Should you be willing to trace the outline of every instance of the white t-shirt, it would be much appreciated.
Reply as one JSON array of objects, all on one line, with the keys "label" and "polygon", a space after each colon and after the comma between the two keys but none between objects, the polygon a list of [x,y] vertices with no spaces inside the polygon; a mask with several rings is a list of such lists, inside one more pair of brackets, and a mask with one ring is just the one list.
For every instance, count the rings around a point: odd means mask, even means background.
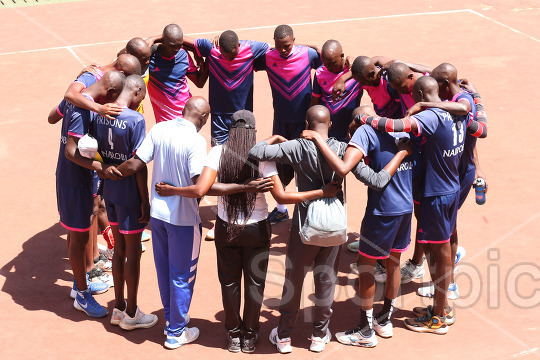
[{"label": "white t-shirt", "polygon": [[155,184],[163,181],[177,187],[182,187],[193,185],[192,178],[201,174],[206,157],[206,140],[198,133],[194,124],[187,120],[180,118],[173,120],[161,122],[153,126],[141,145],[135,153],[145,164],[155,159],[153,169],[151,191],[151,216],[155,218],[177,226],[194,226],[201,223],[196,199],[178,196],[159,196],[155,190]]},{"label": "white t-shirt", "polygon": [[[250,224],[265,220],[268,216],[268,206],[265,197],[263,193],[257,193],[254,209],[249,219],[246,222],[241,214],[239,214],[238,221],[239,224]],[[218,171],[223,148],[222,144],[212,148],[208,154],[205,166],[217,171]],[[278,174],[275,163],[273,162],[259,162],[259,175],[264,178],[273,176]],[[218,216],[223,220],[228,222],[227,214],[226,214],[224,202],[224,197],[220,196],[218,198]]]}]

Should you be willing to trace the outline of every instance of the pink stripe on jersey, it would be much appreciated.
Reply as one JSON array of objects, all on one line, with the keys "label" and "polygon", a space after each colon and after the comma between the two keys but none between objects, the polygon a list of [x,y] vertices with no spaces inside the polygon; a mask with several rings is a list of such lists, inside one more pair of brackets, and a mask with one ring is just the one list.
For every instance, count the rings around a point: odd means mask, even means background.
[{"label": "pink stripe on jersey", "polygon": [[63,117],[63,115],[59,109],[58,105],[56,108],[56,112],[62,117]]},{"label": "pink stripe on jersey", "polygon": [[79,134],[71,132],[68,132],[68,136],[74,136],[72,137],[82,138],[84,135]]},{"label": "pink stripe on jersey", "polygon": [[160,89],[150,81],[148,84],[148,91],[155,115],[156,123],[181,117],[185,104],[192,96],[189,90],[185,77],[183,80],[179,82],[178,87],[182,87],[178,92],[176,97],[172,97],[168,94]]},{"label": "pink stripe on jersey", "polygon": [[293,46],[293,49],[287,58],[282,58],[277,50],[273,49],[268,51],[266,54],[266,65],[282,79],[288,83],[296,76],[307,68],[310,67],[309,58],[307,54],[308,50],[306,47]]}]

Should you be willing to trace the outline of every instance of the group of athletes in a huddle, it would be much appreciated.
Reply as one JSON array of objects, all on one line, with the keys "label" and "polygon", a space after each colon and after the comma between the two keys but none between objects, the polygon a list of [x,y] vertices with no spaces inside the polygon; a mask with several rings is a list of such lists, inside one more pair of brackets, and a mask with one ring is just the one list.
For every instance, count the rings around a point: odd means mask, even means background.
[{"label": "group of athletes in a huddle", "polygon": [[[131,39],[112,64],[87,67],[69,87],[62,102],[49,113],[49,123],[62,122],[60,149],[56,174],[57,200],[61,223],[68,231],[68,254],[74,277],[71,293],[76,308],[93,317],[105,317],[109,312],[92,297],[114,285],[115,301],[110,323],[127,330],[152,327],[159,321],[156,315],[142,313],[137,304],[142,235],[150,221],[158,285],[165,312],[165,348],[173,349],[197,339],[200,330],[187,326],[197,267],[202,232],[197,199],[205,195],[219,196],[216,223],[209,236],[215,240],[229,351],[253,353],[259,338],[259,317],[262,304],[272,224],[290,219],[285,204],[296,203],[287,249],[285,282],[278,326],[270,332],[270,340],[282,354],[292,351],[290,335],[299,310],[302,286],[307,270],[313,269],[316,297],[310,351],[321,352],[332,337],[329,328],[341,246],[321,247],[302,243],[298,232],[305,220],[308,200],[336,196],[343,200],[341,181],[350,172],[368,187],[368,201],[358,241],[348,246],[359,254],[351,269],[359,275],[360,320],[356,328],[334,334],[342,344],[374,347],[378,336],[386,338],[393,336],[392,315],[400,285],[424,276],[423,262],[427,258],[433,285],[418,289],[418,295],[434,298],[433,306],[413,308],[414,316],[404,321],[412,331],[445,334],[456,319],[448,300],[460,297],[453,275],[465,250],[457,245],[456,216],[477,177],[482,177],[476,150],[476,138],[487,136],[487,121],[481,99],[470,81],[458,78],[456,68],[447,62],[431,68],[385,57],[345,57],[339,41],[327,40],[322,47],[295,44],[292,27],[281,25],[274,30],[274,44],[239,40],[235,32],[227,30],[213,40],[185,37],[178,25],[171,24],[157,37]],[[253,71],[267,71],[274,105],[273,136],[255,144],[255,118],[253,111]],[[409,248],[413,212],[417,222],[414,256],[400,270],[400,254]],[[148,91],[156,122],[147,135],[142,103]],[[384,303],[380,312],[373,314],[375,282],[386,282]],[[205,139],[198,132],[210,117],[213,149],[207,155]],[[90,158],[80,148],[89,136],[97,140],[98,156]],[[202,89],[209,77],[209,99],[191,95],[187,79]],[[98,226],[109,247],[101,255],[97,248]],[[270,192],[278,204],[269,214],[263,192]],[[150,197],[148,193],[146,164],[154,160]],[[364,89],[374,106],[359,106]],[[244,277],[244,313],[240,314],[242,273]],[[296,191],[283,190],[296,175]],[[112,279],[102,271],[112,271]]]}]

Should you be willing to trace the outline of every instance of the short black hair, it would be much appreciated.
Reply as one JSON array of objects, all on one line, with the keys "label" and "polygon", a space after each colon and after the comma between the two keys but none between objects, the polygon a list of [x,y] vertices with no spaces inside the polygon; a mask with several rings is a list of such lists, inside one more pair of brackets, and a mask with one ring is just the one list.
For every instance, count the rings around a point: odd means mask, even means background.
[{"label": "short black hair", "polygon": [[387,70],[388,80],[391,83],[395,83],[405,79],[408,75],[410,71],[409,67],[403,63],[399,62],[395,62],[389,66]]},{"label": "short black hair", "polygon": [[274,39],[283,39],[289,36],[290,36],[294,37],[293,33],[293,29],[288,25],[282,24],[284,25],[281,25],[277,26],[274,32]]},{"label": "short black hair", "polygon": [[364,56],[358,56],[354,61],[351,67],[351,71],[353,75],[360,75],[364,73],[366,67],[371,61],[372,60],[368,57]]},{"label": "short black hair", "polygon": [[234,51],[234,50],[238,45],[239,40],[237,35],[234,31],[230,30],[227,30],[222,33],[219,38],[219,45],[222,50],[228,53],[230,53]]}]

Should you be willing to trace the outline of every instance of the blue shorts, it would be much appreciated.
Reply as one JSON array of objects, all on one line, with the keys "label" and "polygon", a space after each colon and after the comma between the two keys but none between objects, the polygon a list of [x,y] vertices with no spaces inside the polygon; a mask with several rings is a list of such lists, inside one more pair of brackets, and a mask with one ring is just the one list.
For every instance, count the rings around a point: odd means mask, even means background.
[{"label": "blue shorts", "polygon": [[64,186],[57,181],[56,185],[57,197],[57,205],[60,216],[61,225],[68,230],[82,232],[90,231],[91,223],[91,217],[93,213],[94,200],[93,199],[91,186],[83,187]]},{"label": "blue shorts", "polygon": [[418,242],[423,243],[444,243],[449,241],[456,224],[457,213],[460,193],[459,191],[453,194],[429,197],[421,197],[418,221]]},{"label": "blue shorts", "polygon": [[212,146],[220,145],[226,142],[228,138],[233,114],[217,114],[211,113],[211,138]]},{"label": "blue shorts", "polygon": [[274,119],[273,126],[273,135],[280,135],[284,137],[289,140],[291,140],[299,138],[302,132],[306,127],[305,120],[300,123],[294,123],[284,122]]},{"label": "blue shorts", "polygon": [[112,202],[105,200],[105,203],[108,219],[111,225],[115,225],[118,226],[119,232],[122,234],[128,234],[139,233],[143,232],[146,227],[146,223],[139,223],[138,220],[142,214],[140,207],[128,207],[115,204]]},{"label": "blue shorts", "polygon": [[470,191],[475,180],[475,170],[473,167],[463,174],[460,174],[460,194],[458,208],[459,210],[465,201]]},{"label": "blue shorts", "polygon": [[410,242],[411,225],[412,213],[395,216],[383,216],[366,214],[362,222],[360,234],[359,254],[372,259],[384,259],[389,258],[391,252],[403,252],[408,249]]}]

